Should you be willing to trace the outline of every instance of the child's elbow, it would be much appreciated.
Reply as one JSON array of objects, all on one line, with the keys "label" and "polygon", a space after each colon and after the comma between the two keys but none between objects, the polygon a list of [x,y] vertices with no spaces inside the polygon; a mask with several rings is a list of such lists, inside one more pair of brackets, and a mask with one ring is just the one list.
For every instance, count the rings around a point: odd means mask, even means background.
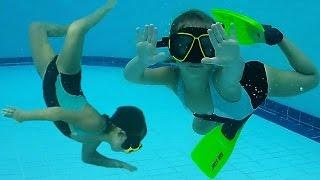
[{"label": "child's elbow", "polygon": [[318,70],[317,73],[315,75],[315,86],[318,86],[320,82],[320,74]]},{"label": "child's elbow", "polygon": [[319,85],[320,81],[320,78],[319,73],[317,73],[313,75],[309,75],[304,84],[300,86],[300,92],[303,92],[311,90],[315,88]]},{"label": "child's elbow", "polygon": [[310,89],[312,89],[318,86],[320,82],[320,75],[318,71],[313,75],[312,74],[312,79],[310,85]]},{"label": "child's elbow", "polygon": [[139,83],[140,81],[140,77],[139,77],[131,72],[126,70],[124,72],[124,78],[128,81],[135,83]]},{"label": "child's elbow", "polygon": [[94,159],[89,157],[91,156],[83,155],[82,155],[81,159],[83,163],[90,164],[94,164],[93,160]]}]

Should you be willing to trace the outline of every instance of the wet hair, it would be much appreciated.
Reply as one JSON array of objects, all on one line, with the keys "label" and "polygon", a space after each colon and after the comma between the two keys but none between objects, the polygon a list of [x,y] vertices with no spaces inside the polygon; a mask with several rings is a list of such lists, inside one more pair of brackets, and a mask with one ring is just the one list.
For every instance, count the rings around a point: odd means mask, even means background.
[{"label": "wet hair", "polygon": [[183,13],[177,17],[175,19],[171,25],[170,34],[172,34],[176,33],[181,29],[187,27],[200,27],[209,29],[215,22],[210,16],[202,11],[194,9],[190,10],[189,10]]},{"label": "wet hair", "polygon": [[137,147],[145,136],[147,132],[147,128],[145,120],[145,118],[142,111],[138,108],[133,106],[124,106],[117,108],[116,112],[110,117],[106,115],[102,115],[105,120],[107,124],[107,129],[106,127],[105,133],[110,133],[115,127],[119,127],[121,129],[126,133],[127,137],[126,141],[123,144],[121,148],[126,149],[130,147]]}]

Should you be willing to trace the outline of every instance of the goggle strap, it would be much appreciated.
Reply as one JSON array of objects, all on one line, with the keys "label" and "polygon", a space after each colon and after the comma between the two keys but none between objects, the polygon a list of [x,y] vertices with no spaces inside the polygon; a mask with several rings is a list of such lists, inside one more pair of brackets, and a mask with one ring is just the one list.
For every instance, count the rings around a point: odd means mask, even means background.
[{"label": "goggle strap", "polygon": [[163,37],[162,40],[157,42],[156,46],[157,48],[160,47],[168,47],[169,43],[169,37]]}]

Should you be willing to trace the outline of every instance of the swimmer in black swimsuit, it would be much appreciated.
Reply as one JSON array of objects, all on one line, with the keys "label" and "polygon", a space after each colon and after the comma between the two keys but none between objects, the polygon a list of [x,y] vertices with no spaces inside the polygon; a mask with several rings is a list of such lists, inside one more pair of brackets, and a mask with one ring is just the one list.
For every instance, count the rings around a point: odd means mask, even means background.
[{"label": "swimmer in black swimsuit", "polygon": [[[109,143],[113,151],[117,151],[129,153],[140,149],[142,140],[145,136],[147,132],[145,120],[142,111],[135,107],[129,106],[119,107],[114,114],[110,117],[106,115],[99,114],[96,109],[88,103],[81,89],[81,63],[82,51],[85,34],[105,16],[116,4],[116,0],[109,0],[106,4],[96,11],[88,16],[75,21],[68,26],[40,23],[35,23],[31,24],[29,33],[34,64],[39,74],[43,81],[43,95],[48,108],[46,109],[34,111],[26,111],[15,108],[7,108],[2,110],[3,115],[14,119],[20,122],[39,120],[53,121],[59,130],[66,136],[83,144],[82,149],[82,160],[86,163],[111,168],[123,168],[133,172],[137,168],[124,162],[106,157],[97,152],[97,147],[103,142]],[[48,37],[61,37],[65,35],[65,41],[63,49],[57,57],[48,41]]]},{"label": "swimmer in black swimsuit", "polygon": [[[199,134],[205,134],[215,127],[217,123],[227,119],[233,119],[240,122],[244,120],[268,97],[272,97],[276,96],[281,97],[298,95],[306,92],[317,86],[319,82],[319,73],[314,63],[277,29],[270,26],[264,26],[265,32],[265,36],[260,38],[259,42],[271,45],[278,45],[294,70],[288,71],[282,70],[269,66],[257,61],[245,62],[241,59],[240,48],[236,38],[235,28],[231,28],[233,32],[231,36],[227,35],[221,23],[216,22],[209,16],[202,11],[194,10],[190,10],[180,15],[172,22],[169,37],[165,37],[160,41],[157,42],[157,28],[153,25],[146,25],[144,29],[137,27],[137,55],[127,65],[125,69],[125,77],[130,81],[143,84],[147,84],[164,85],[173,90],[183,103],[185,107],[195,114],[193,125],[193,130]],[[156,68],[147,68],[162,61],[169,61],[174,62],[174,66],[168,66]],[[169,56],[162,52],[157,51],[156,47],[168,47],[170,54]],[[209,118],[203,115],[211,115]],[[210,121],[206,121],[202,119],[210,119]]]}]

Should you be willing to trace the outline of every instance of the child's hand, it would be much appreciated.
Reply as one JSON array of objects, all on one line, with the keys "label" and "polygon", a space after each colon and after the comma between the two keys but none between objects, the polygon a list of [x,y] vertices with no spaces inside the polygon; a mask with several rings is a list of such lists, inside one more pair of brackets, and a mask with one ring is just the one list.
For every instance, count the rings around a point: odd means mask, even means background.
[{"label": "child's hand", "polygon": [[138,170],[136,169],[138,168],[134,166],[124,162],[122,162],[123,164],[122,163],[123,168],[131,172]]},{"label": "child's hand", "polygon": [[166,61],[167,57],[164,52],[162,52],[158,53],[156,49],[157,39],[157,28],[153,26],[155,25],[149,24],[151,25],[146,25],[144,30],[139,27],[135,30],[137,30],[137,42],[136,46],[137,50],[137,56],[141,62],[142,62],[147,66],[153,65],[162,61]]},{"label": "child's hand", "polygon": [[202,63],[207,64],[213,64],[219,66],[225,67],[226,66],[231,66],[235,64],[238,64],[238,61],[240,61],[240,47],[237,41],[236,36],[235,28],[234,24],[231,24],[231,35],[229,38],[227,35],[221,24],[222,23],[216,23],[211,26],[211,29],[208,30],[208,35],[209,33],[210,40],[215,50],[216,56],[216,57],[211,58],[207,57],[202,59]]},{"label": "child's hand", "polygon": [[272,25],[263,25],[264,31],[265,29],[264,33],[265,43],[269,45],[275,45],[281,42],[282,41],[284,36],[283,35],[281,31],[276,28],[271,26]]},{"label": "child's hand", "polygon": [[131,172],[136,171],[137,169],[136,167],[125,162],[118,160],[113,159],[109,162],[112,164],[112,167],[122,168],[127,170]]},{"label": "child's hand", "polygon": [[17,109],[13,107],[8,107],[3,109],[2,110],[1,112],[3,116],[14,119],[18,122],[21,123],[19,122],[23,122],[24,118],[23,119],[24,115],[23,116],[24,112],[21,110]]}]

